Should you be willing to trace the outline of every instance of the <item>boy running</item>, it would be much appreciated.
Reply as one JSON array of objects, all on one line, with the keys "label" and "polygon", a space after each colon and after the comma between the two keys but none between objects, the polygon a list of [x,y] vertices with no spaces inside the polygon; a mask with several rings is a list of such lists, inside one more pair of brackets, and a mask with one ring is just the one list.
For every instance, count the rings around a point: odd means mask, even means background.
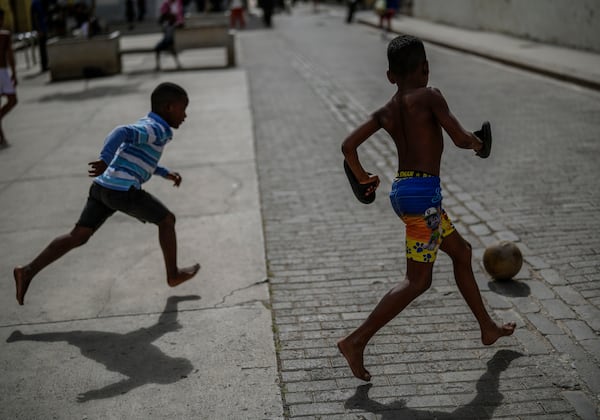
[{"label": "boy running", "polygon": [[158,225],[159,241],[164,257],[168,285],[174,287],[194,277],[200,268],[199,264],[184,268],[177,268],[177,246],[175,228],[175,216],[156,198],[142,189],[142,184],[147,181],[155,174],[172,181],[177,188],[183,179],[179,174],[157,164],[166,144],[172,140],[172,128],[177,129],[186,118],[186,109],[189,102],[186,91],[178,85],[171,83],[162,83],[156,87],[151,96],[151,112],[133,124],[116,127],[107,137],[100,155],[100,159],[89,163],[88,175],[94,178],[86,204],[76,225],[69,233],[56,238],[30,263],[14,268],[17,301],[20,305],[24,305],[24,297],[32,279],[41,270],[73,249],[86,243],[96,230],[117,210],[143,221]]},{"label": "boy running", "polygon": [[432,282],[432,272],[438,249],[449,255],[453,262],[455,280],[462,295],[479,323],[482,343],[491,346],[499,337],[511,335],[516,327],[516,323],[496,324],[485,309],[471,266],[471,246],[455,229],[441,205],[442,199],[439,175],[443,148],[442,127],[457,147],[482,152],[483,144],[478,137],[464,129],[449,109],[444,97],[438,89],[427,87],[429,70],[423,43],[415,37],[403,35],[391,40],[387,52],[389,64],[387,75],[389,81],[397,86],[397,92],[388,103],[376,112],[345,139],[342,149],[346,161],[359,183],[365,185],[373,183],[367,191],[366,196],[374,193],[379,183],[378,177],[367,173],[359,162],[357,148],[382,127],[391,137],[396,145],[398,158],[398,173],[393,183],[390,197],[393,209],[406,225],[406,246],[407,268],[405,279],[386,294],[364,322],[352,333],[338,342],[338,348],[346,359],[354,375],[361,380],[370,381],[371,376],[363,364],[364,349],[375,333],[395,317],[410,303],[429,288]]}]

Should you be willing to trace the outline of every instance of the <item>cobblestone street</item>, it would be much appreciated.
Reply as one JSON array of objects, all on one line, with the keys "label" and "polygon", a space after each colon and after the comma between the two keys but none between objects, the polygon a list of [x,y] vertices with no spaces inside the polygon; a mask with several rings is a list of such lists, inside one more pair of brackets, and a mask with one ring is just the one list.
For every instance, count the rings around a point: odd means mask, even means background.
[{"label": "cobblestone street", "polygon": [[[442,171],[444,205],[459,230],[474,246],[474,271],[488,307],[498,321],[517,321],[516,334],[489,347],[481,345],[477,323],[455,287],[450,260],[442,254],[436,263],[432,288],[377,334],[367,349],[365,362],[374,378],[371,386],[354,379],[334,343],[362,322],[386,291],[404,276],[404,229],[389,206],[387,195],[395,169],[393,145],[382,132],[359,150],[366,167],[383,178],[375,204],[366,207],[355,200],[345,179],[339,147],[346,134],[394,93],[385,80],[385,45],[378,31],[362,26],[347,26],[340,15],[324,12],[315,15],[306,7],[289,16],[277,16],[275,30],[243,33],[241,43],[250,84],[271,294],[286,415],[290,417],[337,418],[500,418],[555,419],[578,418],[597,409],[600,390],[600,286],[600,248],[598,212],[600,191],[595,184],[600,172],[595,160],[599,150],[596,130],[600,109],[600,95],[463,54],[426,45],[432,71],[431,84],[442,89],[454,113],[465,126],[474,129],[485,119],[491,119],[496,143],[490,159],[484,161],[447,143]],[[479,263],[485,246],[502,239],[518,242],[526,260],[516,282],[505,284],[492,282]]]}]

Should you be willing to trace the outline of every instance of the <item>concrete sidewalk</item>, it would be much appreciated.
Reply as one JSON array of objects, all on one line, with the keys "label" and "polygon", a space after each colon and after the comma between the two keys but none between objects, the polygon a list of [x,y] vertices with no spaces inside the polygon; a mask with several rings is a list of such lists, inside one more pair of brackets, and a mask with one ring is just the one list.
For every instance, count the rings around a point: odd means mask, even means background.
[{"label": "concrete sidewalk", "polygon": [[[404,33],[416,36],[427,42],[466,52],[518,67],[591,88],[600,89],[600,54],[560,47],[497,33],[464,29],[436,23],[403,15],[399,15],[392,20],[392,31],[398,33]],[[363,11],[356,14],[356,20],[361,23],[379,27],[379,18],[371,11]]]},{"label": "concrete sidewalk", "polygon": [[[244,69],[152,72],[155,58],[151,55],[127,57],[122,76],[48,84],[48,76],[19,66],[18,105],[3,122],[11,147],[0,152],[0,269],[3,274],[0,286],[0,367],[0,419],[104,419],[281,418],[282,410],[269,301],[254,152],[254,142],[246,76]],[[152,179],[145,187],[166,203],[176,215],[180,265],[200,262],[203,266],[197,277],[174,290],[167,287],[156,228],[120,214],[112,217],[85,246],[72,252],[40,273],[32,283],[22,308],[16,303],[12,268],[31,260],[54,237],[69,231],[78,218],[88,192],[87,162],[96,159],[108,132],[118,124],[131,123],[148,112],[150,91],[162,81],[173,81],[187,88],[190,98],[188,117],[165,152],[161,164],[180,172],[184,179],[179,190],[163,179]],[[180,58],[196,68],[222,53],[198,50]]]}]

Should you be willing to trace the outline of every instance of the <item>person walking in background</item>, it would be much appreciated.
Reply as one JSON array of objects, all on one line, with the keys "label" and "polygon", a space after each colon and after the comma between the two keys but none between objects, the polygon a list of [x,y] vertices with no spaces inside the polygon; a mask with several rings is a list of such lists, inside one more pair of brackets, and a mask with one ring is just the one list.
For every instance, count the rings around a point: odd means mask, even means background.
[{"label": "person walking in background", "polygon": [[245,29],[244,6],[242,0],[230,0],[229,11],[230,9],[230,27],[235,29],[238,24],[240,29]]},{"label": "person walking in background", "polygon": [[[391,22],[392,18],[396,15],[400,7],[400,0],[377,0],[385,3],[384,9],[379,11],[379,16],[380,18],[379,23],[379,27],[385,32],[381,32],[385,35],[391,31]],[[384,26],[384,21],[386,22],[385,27]]]},{"label": "person walking in background", "polygon": [[142,22],[144,20],[146,13],[146,0],[137,0],[137,18],[138,22]]},{"label": "person walking in background", "polygon": [[4,28],[4,10],[0,8],[0,97],[6,97],[7,101],[0,109],[0,150],[9,146],[2,128],[2,123],[4,118],[17,104],[16,88],[17,82],[17,75],[15,67],[15,63],[14,54],[12,46],[12,36],[10,31]]},{"label": "person walking in background", "polygon": [[347,15],[346,22],[348,23],[352,23],[354,18],[354,15],[358,6],[360,0],[347,0]]},{"label": "person walking in background", "polygon": [[176,28],[182,26],[182,23],[178,25],[178,0],[165,0],[161,6],[160,11],[159,23],[162,27],[163,33],[163,38],[155,45],[156,62],[155,69],[160,71],[160,55],[162,51],[170,51],[178,68],[181,67],[175,48],[174,39]]},{"label": "person walking in background", "polygon": [[134,29],[135,11],[134,0],[125,0],[125,12],[126,20],[128,24],[128,29],[130,30]]},{"label": "person walking in background", "polygon": [[46,0],[32,0],[30,10],[32,26],[33,30],[37,32],[37,39],[40,57],[41,71],[45,73],[48,69],[47,40],[48,36],[48,21],[47,4]]},{"label": "person walking in background", "polygon": [[57,237],[52,241],[30,262],[22,266],[16,266],[13,271],[16,289],[16,299],[20,305],[24,305],[24,297],[33,278],[43,269],[77,247],[84,245],[104,222],[118,210],[137,219],[144,223],[149,222],[158,226],[159,241],[165,264],[167,285],[174,287],[194,277],[200,268],[199,264],[179,269],[177,262],[177,244],[175,228],[175,217],[169,209],[151,194],[142,189],[142,184],[146,182],[155,174],[173,182],[177,188],[183,180],[180,174],[158,165],[165,147],[172,139],[173,133],[172,128],[177,129],[184,122],[189,101],[186,91],[181,87],[173,83],[160,83],[151,94],[151,112],[133,124],[118,126],[106,137],[99,159],[89,163],[88,175],[94,177],[87,201],[75,226],[69,233]]},{"label": "person walking in background", "polygon": [[264,26],[268,28],[272,27],[272,17],[275,5],[275,1],[273,0],[258,0],[258,4],[261,9],[262,9],[263,13],[263,20]]}]

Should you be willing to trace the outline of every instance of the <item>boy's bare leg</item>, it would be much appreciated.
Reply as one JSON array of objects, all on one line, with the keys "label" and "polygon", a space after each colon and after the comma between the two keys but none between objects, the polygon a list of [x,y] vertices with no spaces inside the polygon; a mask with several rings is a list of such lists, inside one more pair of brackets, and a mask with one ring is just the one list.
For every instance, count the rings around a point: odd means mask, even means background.
[{"label": "boy's bare leg", "polygon": [[4,104],[0,109],[0,148],[7,147],[8,143],[5,137],[4,133],[2,129],[2,120],[6,114],[12,110],[17,104],[17,99],[16,94],[12,94],[8,95],[5,95],[7,99],[7,103]]},{"label": "boy's bare leg", "polygon": [[174,287],[194,277],[200,268],[200,265],[198,264],[180,269],[177,266],[177,245],[175,229],[175,216],[169,213],[162,222],[158,223],[159,233],[159,241],[164,257],[167,275],[167,282],[169,286]]},{"label": "boy's bare leg", "polygon": [[13,273],[16,287],[16,296],[17,300],[20,305],[24,305],[24,297],[33,278],[38,272],[64,255],[71,250],[86,243],[88,239],[92,236],[94,230],[86,227],[75,226],[72,231],[67,234],[56,237],[33,261],[26,265],[14,267]]},{"label": "boy's bare leg", "polygon": [[406,279],[386,293],[368,317],[356,330],[346,337],[338,341],[338,348],[346,359],[353,373],[357,378],[367,381],[371,380],[371,374],[364,368],[363,356],[366,345],[376,332],[388,323],[416,298],[428,289],[431,285],[433,264],[416,262],[408,259]]},{"label": "boy's bare leg", "polygon": [[455,280],[460,292],[478,321],[481,332],[481,340],[484,345],[490,345],[497,341],[499,337],[512,335],[517,324],[513,323],[507,323],[501,326],[497,324],[493,321],[485,308],[483,301],[472,270],[471,255],[471,247],[456,230],[443,240],[440,249],[449,255],[453,262]]}]

